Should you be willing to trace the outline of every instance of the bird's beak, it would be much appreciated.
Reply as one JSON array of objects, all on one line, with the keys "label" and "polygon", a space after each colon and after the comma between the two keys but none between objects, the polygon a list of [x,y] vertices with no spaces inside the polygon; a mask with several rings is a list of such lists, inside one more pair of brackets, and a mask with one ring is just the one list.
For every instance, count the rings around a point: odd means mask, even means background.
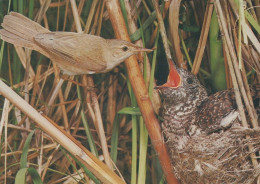
[{"label": "bird's beak", "polygon": [[180,86],[181,82],[181,78],[175,66],[174,65],[172,60],[169,60],[169,73],[167,81],[165,84],[158,86],[155,87],[155,89],[161,89],[165,87],[176,88],[178,88]]},{"label": "bird's beak", "polygon": [[143,56],[144,56],[142,52],[151,52],[156,49],[153,49],[155,48],[150,49],[139,47],[135,47],[133,50],[137,56],[137,57],[139,61],[143,61]]},{"label": "bird's beak", "polygon": [[155,48],[150,49],[139,47],[137,47],[132,51],[137,52],[151,52],[156,49],[153,49]]}]

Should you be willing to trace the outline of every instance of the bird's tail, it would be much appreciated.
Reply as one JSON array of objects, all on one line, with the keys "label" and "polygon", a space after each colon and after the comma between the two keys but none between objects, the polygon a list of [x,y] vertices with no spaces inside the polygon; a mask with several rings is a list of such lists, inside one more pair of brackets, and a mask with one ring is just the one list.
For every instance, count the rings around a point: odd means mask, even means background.
[{"label": "bird's tail", "polygon": [[12,44],[36,50],[38,46],[34,43],[34,36],[35,36],[40,33],[46,33],[50,32],[49,30],[43,27],[39,24],[20,14],[15,12],[11,12],[10,14],[5,16],[2,24],[1,24],[4,29],[0,29],[0,35],[1,39]]}]

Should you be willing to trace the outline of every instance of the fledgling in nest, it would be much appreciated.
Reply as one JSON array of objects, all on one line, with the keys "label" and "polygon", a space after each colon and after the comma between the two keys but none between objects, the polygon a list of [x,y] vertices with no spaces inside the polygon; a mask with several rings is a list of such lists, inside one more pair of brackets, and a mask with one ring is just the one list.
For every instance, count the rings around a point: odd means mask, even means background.
[{"label": "fledgling in nest", "polygon": [[[243,128],[239,119],[239,114],[237,109],[233,90],[228,90],[219,92],[212,95],[208,96],[205,89],[194,75],[180,68],[175,69],[170,63],[170,71],[167,83],[157,87],[161,94],[163,101],[163,118],[162,129],[166,142],[171,153],[172,165],[176,176],[181,184],[206,184],[211,183],[240,184],[253,183],[260,174],[260,163],[253,166],[251,156],[258,152],[260,148],[260,129]],[[170,81],[177,77],[177,82]]]}]

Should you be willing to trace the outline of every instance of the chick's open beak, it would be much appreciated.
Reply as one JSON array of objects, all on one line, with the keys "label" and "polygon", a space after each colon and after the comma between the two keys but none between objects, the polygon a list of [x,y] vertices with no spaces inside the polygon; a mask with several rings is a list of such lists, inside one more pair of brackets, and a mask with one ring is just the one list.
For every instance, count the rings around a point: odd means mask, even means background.
[{"label": "chick's open beak", "polygon": [[155,87],[155,89],[160,89],[165,87],[178,88],[180,86],[181,82],[181,78],[175,66],[174,65],[172,60],[169,60],[169,73],[167,81],[165,84],[158,86]]}]

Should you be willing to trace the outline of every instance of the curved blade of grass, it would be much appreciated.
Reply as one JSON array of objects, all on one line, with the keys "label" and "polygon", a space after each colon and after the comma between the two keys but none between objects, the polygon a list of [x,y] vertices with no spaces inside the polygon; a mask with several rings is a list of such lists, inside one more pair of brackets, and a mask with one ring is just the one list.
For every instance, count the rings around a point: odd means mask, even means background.
[{"label": "curved blade of grass", "polygon": [[[132,115],[132,148],[131,171],[131,184],[136,184],[137,178],[137,144],[138,130],[137,121],[137,117],[136,115]],[[136,99],[132,89],[131,84],[129,78],[127,78],[127,84],[129,95],[131,100],[132,110],[138,108],[137,105]],[[134,112],[130,110],[129,112]]]},{"label": "curved blade of grass", "polygon": [[88,141],[90,148],[91,152],[96,156],[98,156],[97,150],[95,145],[94,140],[91,133],[87,120],[86,116],[85,115],[83,108],[81,111],[81,116],[85,131],[86,135],[87,135]]},{"label": "curved blade of grass", "polygon": [[[80,177],[80,174],[75,164],[75,162],[72,162],[68,155],[68,153],[67,155],[65,149],[62,149],[62,151],[67,159],[71,166],[74,170],[74,172],[75,170]],[[76,182],[77,180],[73,175],[70,175]],[[86,183],[86,180],[85,182],[84,178],[81,177],[81,180],[84,180],[82,182]],[[92,176],[93,174],[91,172],[87,171],[87,173],[91,174]]]},{"label": "curved blade of grass", "polygon": [[154,85],[153,87],[154,82],[154,78],[155,70],[156,63],[157,59],[156,61],[157,51],[158,45],[159,35],[159,31],[158,29],[157,34],[155,41],[155,45],[154,47],[156,48],[153,53],[152,63],[151,68],[151,75],[148,92],[150,97],[152,97],[152,93],[154,89]]},{"label": "curved blade of grass", "polygon": [[211,79],[211,83],[214,90],[217,91],[221,90],[226,89],[226,78],[224,60],[222,44],[222,41],[220,37],[219,39],[219,26],[216,12],[214,9],[212,16],[210,26],[209,38],[210,44],[210,61]]},{"label": "curved blade of grass", "polygon": [[[98,154],[96,146],[94,142],[94,140],[91,133],[87,120],[86,116],[84,112],[84,108],[82,105],[81,109],[82,108],[80,113],[81,115],[82,120],[84,127],[86,135],[87,135],[88,141],[90,148],[91,152],[96,156],[98,156]],[[82,101],[82,98],[79,86],[77,84],[77,92],[79,100]]]},{"label": "curved blade of grass", "polygon": [[135,115],[141,115],[140,109],[137,107],[126,107],[122,108],[119,112],[118,110],[118,114],[122,114]]},{"label": "curved blade of grass", "polygon": [[3,57],[3,54],[5,42],[3,41],[2,41],[0,53],[0,72],[1,70]]},{"label": "curved blade of grass", "polygon": [[111,148],[110,152],[111,158],[116,165],[117,157],[117,150],[118,146],[119,130],[119,124],[120,126],[119,122],[120,124],[119,120],[118,115],[116,115],[113,123],[112,133],[111,142]]},{"label": "curved blade of grass", "polygon": [[138,181],[137,183],[145,183],[146,177],[146,161],[147,155],[148,137],[148,132],[146,128],[142,117],[140,117],[140,149],[139,158]]},{"label": "curved blade of grass", "polygon": [[252,26],[258,33],[259,35],[260,33],[260,26],[257,22],[248,11],[245,10],[244,12],[245,16],[248,21]]},{"label": "curved blade of grass", "polygon": [[26,184],[26,176],[28,168],[23,168],[19,170],[16,175],[15,180],[15,184]]},{"label": "curved blade of grass", "polygon": [[35,132],[35,130],[33,130],[28,136],[25,142],[21,156],[20,167],[22,168],[26,168],[27,166],[27,159],[29,147],[30,143],[32,139],[32,137]]},{"label": "curved blade of grass", "polygon": [[[143,30],[140,29],[142,28],[139,29],[134,33],[130,36],[131,41],[135,41],[141,38],[142,36],[142,31],[145,31],[150,25],[151,24],[153,23],[156,18],[156,13],[154,10],[148,18],[147,18],[142,27]],[[161,4],[160,9],[162,6]]]},{"label": "curved blade of grass", "polygon": [[15,180],[15,184],[26,184],[26,180],[27,172],[31,177],[32,179],[34,184],[43,184],[43,182],[42,182],[40,177],[36,169],[34,168],[23,168],[21,169],[20,169],[16,175]]},{"label": "curved blade of grass", "polygon": [[132,116],[132,159],[131,176],[131,184],[136,184],[137,174],[137,141],[138,133],[137,120],[137,116],[133,115]]},{"label": "curved blade of grass", "polygon": [[82,169],[83,167],[83,169],[87,176],[97,184],[100,184],[100,181],[87,169],[85,165],[80,162],[74,155],[69,152],[67,152],[73,159]]},{"label": "curved blade of grass", "polygon": [[34,184],[43,184],[43,183],[40,176],[39,175],[36,169],[34,168],[28,168],[28,172],[30,175],[32,179]]}]

